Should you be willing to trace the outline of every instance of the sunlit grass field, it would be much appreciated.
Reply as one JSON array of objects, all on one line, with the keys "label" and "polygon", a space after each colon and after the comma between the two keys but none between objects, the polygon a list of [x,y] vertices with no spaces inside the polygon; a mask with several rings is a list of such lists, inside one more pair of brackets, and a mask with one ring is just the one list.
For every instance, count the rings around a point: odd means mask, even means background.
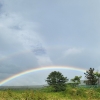
[{"label": "sunlit grass field", "polygon": [[0,100],[100,100],[100,87],[98,88],[91,88],[79,87],[75,87],[67,86],[66,89],[66,91],[58,92],[52,92],[52,89],[49,87],[47,87],[39,89],[26,89],[22,90],[24,89],[20,90],[22,89],[17,90],[11,89],[0,90]]}]

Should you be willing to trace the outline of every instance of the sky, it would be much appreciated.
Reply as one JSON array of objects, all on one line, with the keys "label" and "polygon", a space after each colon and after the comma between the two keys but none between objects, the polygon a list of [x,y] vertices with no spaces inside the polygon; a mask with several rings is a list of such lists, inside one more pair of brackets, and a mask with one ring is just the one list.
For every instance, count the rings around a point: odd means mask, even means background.
[{"label": "sky", "polygon": [[[95,0],[97,1],[91,0],[39,0],[41,1],[35,0],[0,0],[0,81],[2,81],[14,75],[24,71],[40,67],[57,66],[72,66],[76,68],[84,69],[88,70],[91,66],[91,68],[95,68],[96,72],[100,70],[100,35],[100,0]],[[46,84],[46,82],[45,81],[50,72],[54,71],[54,69],[51,70],[47,69],[49,70],[44,70],[38,71],[24,75],[21,76],[10,81],[5,83],[4,85],[37,85]],[[84,78],[84,73],[82,72],[77,71],[73,70],[56,70],[59,71],[65,76],[69,79],[73,78],[76,75],[80,76],[81,75],[83,80]]]}]

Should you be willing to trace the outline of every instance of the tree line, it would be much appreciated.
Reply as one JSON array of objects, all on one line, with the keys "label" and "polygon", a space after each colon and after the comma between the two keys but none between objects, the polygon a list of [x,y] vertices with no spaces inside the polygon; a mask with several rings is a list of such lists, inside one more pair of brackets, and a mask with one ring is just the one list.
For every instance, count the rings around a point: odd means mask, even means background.
[{"label": "tree line", "polygon": [[[46,81],[48,84],[48,85],[52,87],[54,91],[64,91],[66,88],[66,81],[67,83],[69,79],[66,77],[64,77],[62,73],[58,71],[54,71],[50,73],[47,78]],[[94,72],[94,68],[90,68],[89,70],[84,73],[86,80],[84,80],[84,83],[87,85],[95,85],[99,84],[100,73],[98,72]],[[76,76],[72,79],[70,80],[73,81],[75,84],[76,85],[80,84],[80,79],[83,77],[81,76]]]}]

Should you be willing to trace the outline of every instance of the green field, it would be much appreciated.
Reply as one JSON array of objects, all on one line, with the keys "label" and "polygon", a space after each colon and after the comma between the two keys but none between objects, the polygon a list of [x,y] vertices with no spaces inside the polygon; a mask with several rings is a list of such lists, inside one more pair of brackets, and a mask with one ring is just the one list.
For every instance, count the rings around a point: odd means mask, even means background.
[{"label": "green field", "polygon": [[52,89],[50,87],[46,87],[39,89],[16,89],[17,90],[13,89],[10,89],[0,90],[0,100],[100,100],[100,87],[98,88],[91,88],[79,87],[75,87],[67,86],[66,89],[66,91],[58,92],[52,92]]}]

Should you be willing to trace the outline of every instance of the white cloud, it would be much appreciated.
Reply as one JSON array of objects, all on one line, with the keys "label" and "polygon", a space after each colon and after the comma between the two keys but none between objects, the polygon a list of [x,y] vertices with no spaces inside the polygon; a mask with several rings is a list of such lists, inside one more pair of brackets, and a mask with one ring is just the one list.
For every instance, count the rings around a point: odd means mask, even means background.
[{"label": "white cloud", "polygon": [[49,66],[53,64],[51,60],[48,56],[44,55],[45,56],[37,56],[39,65],[42,66]]},{"label": "white cloud", "polygon": [[[9,12],[9,14],[3,13],[1,16],[0,23],[2,24],[0,25],[1,31],[0,29],[1,33],[2,34],[0,34],[3,39],[2,44],[3,44],[5,40],[7,42],[2,46],[4,47],[5,45],[6,49],[5,53],[6,51],[7,53],[8,48],[10,47],[12,49],[8,51],[11,51],[12,50],[11,54],[13,54],[13,52],[27,51],[28,50],[34,53],[34,55],[37,59],[39,67],[40,66],[49,65],[50,63],[50,66],[52,62],[46,51],[44,43],[42,39],[39,35],[39,33],[34,31],[35,27],[35,24],[36,24],[38,28],[38,24],[34,23],[35,22],[31,22],[27,20],[26,21],[24,20],[23,19],[20,15],[14,13],[10,14]],[[13,48],[17,43],[18,45],[14,50],[14,48]],[[6,47],[7,45],[8,47]],[[5,48],[3,49],[5,50]],[[8,45],[9,43],[9,46]]]},{"label": "white cloud", "polygon": [[77,48],[71,48],[69,49],[64,52],[64,56],[73,55],[82,53],[83,49]]}]

